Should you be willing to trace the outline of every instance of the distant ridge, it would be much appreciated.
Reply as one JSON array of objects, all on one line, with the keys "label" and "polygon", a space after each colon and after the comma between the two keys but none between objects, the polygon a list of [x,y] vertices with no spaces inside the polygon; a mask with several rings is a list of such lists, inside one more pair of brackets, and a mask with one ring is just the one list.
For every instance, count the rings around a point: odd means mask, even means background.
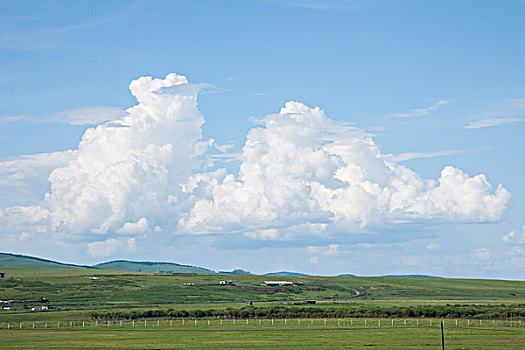
[{"label": "distant ridge", "polygon": [[397,277],[414,278],[443,278],[438,276],[424,275],[412,274],[408,274],[406,275],[384,275],[381,277]]},{"label": "distant ridge", "polygon": [[263,274],[263,276],[310,276],[307,274],[300,273],[294,272],[283,271],[279,272],[275,272]]},{"label": "distant ridge", "polygon": [[7,253],[0,253],[0,266],[15,266],[24,267],[47,268],[91,268],[93,267],[72,264],[62,263],[46,259],[35,257],[17,254]]},{"label": "distant ridge", "polygon": [[[213,270],[201,267],[167,262],[133,261],[125,260],[116,260],[97,264],[92,266],[63,263],[51,260],[25,255],[10,253],[0,253],[0,266],[9,266],[39,268],[79,268],[113,270],[154,273],[181,273],[204,274],[212,275],[212,274],[235,275],[253,275],[251,272],[240,269],[235,269],[231,271],[221,271],[217,272]],[[262,276],[285,276],[289,277],[298,276],[311,276],[308,274],[286,271],[281,271],[263,274]],[[444,278],[439,276],[412,274],[404,275],[385,275],[380,277],[419,278]],[[340,274],[335,277],[356,277],[352,274]]]},{"label": "distant ridge", "polygon": [[216,274],[216,272],[212,270],[194,266],[163,262],[139,262],[123,260],[116,260],[113,261],[102,263],[93,266],[96,268],[103,269],[119,270],[139,272],[162,273],[184,273],[207,274]]},{"label": "distant ridge", "polygon": [[240,269],[236,269],[234,270],[229,272],[227,271],[218,271],[218,274],[227,275],[254,275],[250,272],[245,270]]},{"label": "distant ridge", "polygon": [[38,268],[77,268],[100,269],[107,269],[129,271],[140,272],[163,273],[184,273],[207,274],[217,274],[212,270],[194,266],[162,262],[138,262],[123,260],[118,260],[102,263],[92,266],[70,264],[24,255],[8,253],[0,253],[0,266],[12,266]]}]

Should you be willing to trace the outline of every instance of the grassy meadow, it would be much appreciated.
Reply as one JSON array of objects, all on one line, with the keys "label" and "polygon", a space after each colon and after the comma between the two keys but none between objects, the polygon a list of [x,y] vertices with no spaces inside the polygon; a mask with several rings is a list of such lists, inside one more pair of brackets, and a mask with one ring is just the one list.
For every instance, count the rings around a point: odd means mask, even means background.
[{"label": "grassy meadow", "polygon": [[[366,317],[354,318],[321,317],[323,310],[329,312],[364,310],[395,311],[401,308],[424,308],[465,309],[478,307],[488,311],[498,310],[500,317],[484,320],[461,318],[445,317],[447,349],[525,349],[525,282],[516,281],[428,278],[377,277],[330,277],[300,276],[288,277],[212,275],[153,275],[148,273],[73,267],[59,268],[1,267],[0,271],[6,273],[6,278],[0,279],[0,300],[16,299],[18,303],[4,304],[13,310],[0,310],[0,348],[12,349],[25,348],[54,349],[84,348],[89,349],[128,349],[267,348],[325,348],[360,349],[370,347],[381,349],[438,349],[440,345],[439,318]],[[277,317],[271,322],[270,313],[258,316],[263,310],[285,312],[322,312],[302,319]],[[266,280],[283,280],[295,282],[296,286],[264,287],[260,283]],[[231,314],[239,310],[251,310],[248,318],[237,318],[235,323]],[[182,317],[169,317],[177,314],[178,310],[201,316],[187,317],[182,325]],[[219,286],[220,280],[232,280],[237,286]],[[45,311],[31,311],[31,307],[39,307],[46,305],[53,309]],[[293,305],[315,299],[316,305]],[[41,298],[48,299],[47,303],[37,302]],[[513,317],[513,328],[508,322]],[[253,302],[253,308],[245,302]]]},{"label": "grassy meadow", "polygon": [[[95,328],[67,328],[39,329],[22,329],[0,330],[1,348],[8,349],[26,349],[30,348],[47,349],[222,349],[226,348],[243,349],[251,348],[260,349],[286,348],[291,349],[362,349],[370,347],[378,349],[441,349],[441,337],[439,325],[435,321],[434,326],[422,325],[418,327],[399,324],[393,327],[384,319],[386,326],[363,326],[363,320],[350,326],[347,319],[337,325],[336,320],[328,320],[327,325],[321,320],[301,320],[301,325],[295,320],[288,320],[286,325],[282,319],[272,324],[270,320],[264,320],[260,325],[254,320],[249,320],[247,325],[243,320],[238,320],[234,326],[231,320],[222,324],[214,319],[209,326],[206,321],[199,320],[196,326],[192,321],[182,326],[179,320],[171,326],[165,321],[159,325],[155,322],[137,324],[133,329],[129,323],[121,327],[117,324],[112,324],[109,328],[102,324]],[[525,332],[523,328],[480,326],[466,327],[445,326],[445,343],[447,349],[482,349],[487,350],[506,349],[522,349],[525,342]]]}]

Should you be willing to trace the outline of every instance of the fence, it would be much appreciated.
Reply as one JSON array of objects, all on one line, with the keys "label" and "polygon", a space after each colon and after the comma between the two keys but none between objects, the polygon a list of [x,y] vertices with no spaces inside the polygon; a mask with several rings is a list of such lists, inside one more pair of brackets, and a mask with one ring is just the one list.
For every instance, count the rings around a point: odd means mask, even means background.
[{"label": "fence", "polygon": [[237,319],[233,318],[223,319],[185,319],[151,319],[129,320],[99,320],[65,321],[40,321],[0,322],[0,330],[41,329],[99,329],[106,328],[139,329],[187,327],[209,328],[226,327],[307,327],[311,326],[324,327],[426,327],[440,327],[440,322],[443,321],[445,328],[460,327],[474,327],[478,328],[507,327],[525,328],[525,323],[522,319],[514,320],[452,319],[418,319],[412,318],[408,319],[342,318],[337,319],[327,318],[289,318],[269,319],[257,318]]}]

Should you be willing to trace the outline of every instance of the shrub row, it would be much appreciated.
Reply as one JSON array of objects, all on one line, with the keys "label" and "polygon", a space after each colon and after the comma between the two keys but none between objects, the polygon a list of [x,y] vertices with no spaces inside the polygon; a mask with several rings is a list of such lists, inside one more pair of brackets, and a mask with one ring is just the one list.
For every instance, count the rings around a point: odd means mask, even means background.
[{"label": "shrub row", "polygon": [[421,318],[425,317],[438,318],[472,318],[495,319],[509,317],[525,317],[525,304],[510,306],[476,305],[417,306],[395,307],[371,307],[365,306],[351,307],[347,306],[331,307],[280,306],[270,307],[258,307],[248,306],[236,309],[232,308],[221,309],[191,310],[158,309],[154,310],[134,311],[92,312],[92,317],[96,319],[131,319],[154,318],[205,318],[209,317],[220,318],[348,318]]}]

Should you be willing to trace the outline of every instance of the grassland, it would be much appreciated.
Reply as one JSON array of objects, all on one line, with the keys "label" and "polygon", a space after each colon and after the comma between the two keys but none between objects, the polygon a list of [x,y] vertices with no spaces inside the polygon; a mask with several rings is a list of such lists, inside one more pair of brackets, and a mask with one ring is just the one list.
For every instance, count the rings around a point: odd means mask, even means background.
[{"label": "grassland", "polygon": [[[427,326],[365,326],[359,324],[349,325],[349,320],[337,324],[335,320],[329,320],[325,326],[321,320],[312,321],[304,320],[299,324],[294,320],[284,324],[283,320],[275,321],[274,325],[267,319],[260,324],[251,319],[248,325],[240,320],[234,325],[230,322],[221,324],[216,320],[209,325],[205,322],[200,322],[196,325],[192,322],[188,322],[183,326],[179,323],[171,325],[165,321],[159,325],[155,322],[136,324],[133,328],[128,324],[121,327],[117,325],[106,326],[102,324],[95,328],[14,329],[8,330],[0,329],[1,349],[25,349],[29,348],[48,349],[222,349],[226,348],[241,349],[253,348],[258,349],[273,349],[277,348],[298,349],[363,349],[371,347],[377,349],[440,349],[441,343],[440,329],[436,322],[433,327]],[[497,327],[481,327],[447,326],[445,329],[447,349],[482,349],[486,350],[507,349],[522,349],[525,342],[525,332],[523,328]]]},{"label": "grassland", "polygon": [[[219,319],[203,313],[207,318],[200,319],[197,326],[181,325],[181,317],[170,318],[176,322],[168,326],[169,318],[179,310],[237,310],[249,308],[245,302],[253,302],[255,310],[276,308],[313,310],[317,308],[336,309],[361,309],[439,306],[450,308],[479,306],[491,309],[505,309],[516,322],[523,321],[525,310],[525,283],[517,281],[424,278],[374,277],[326,277],[298,276],[277,278],[265,276],[179,275],[161,276],[144,273],[74,267],[62,268],[1,267],[8,277],[0,280],[0,300],[17,299],[18,303],[9,304],[14,310],[0,310],[0,348],[98,348],[156,348],[160,349],[171,348],[189,349],[196,348],[339,348],[355,349],[369,346],[380,349],[406,349],[439,348],[436,319],[431,327],[429,319],[409,320],[406,326],[396,319],[395,327],[390,326],[391,318],[383,319],[380,327],[376,318],[365,327],[363,318],[356,318],[350,327],[348,319],[336,324],[336,319],[329,318],[326,325],[318,318],[311,324],[307,318],[300,324],[283,324],[283,319],[277,319],[272,326],[268,317],[260,325],[252,317],[247,325],[233,322],[232,317],[226,317],[220,325]],[[523,349],[525,342],[525,323],[511,328],[500,316],[494,325],[487,320],[482,324],[466,324],[469,320],[459,320],[458,327],[446,320],[447,336],[451,349]],[[131,327],[131,320],[107,318],[93,319],[96,314],[130,314],[145,315],[154,310],[164,311],[162,318],[151,312],[147,328]],[[287,287],[261,287],[261,282],[273,279],[292,281],[298,285]],[[42,297],[49,300],[47,304],[55,309],[47,311],[31,311],[30,308],[45,305],[36,301]],[[292,304],[315,299],[316,306],[297,306]],[[237,286],[218,286],[219,280],[233,280]],[[72,328],[63,328],[71,322],[75,322]],[[86,328],[79,329],[80,322],[84,322]],[[110,319],[110,327],[102,326]],[[61,328],[55,327],[59,321],[63,324]],[[123,327],[116,326],[123,320]],[[100,322],[96,328],[92,322]],[[23,322],[22,330],[18,325]]]}]

